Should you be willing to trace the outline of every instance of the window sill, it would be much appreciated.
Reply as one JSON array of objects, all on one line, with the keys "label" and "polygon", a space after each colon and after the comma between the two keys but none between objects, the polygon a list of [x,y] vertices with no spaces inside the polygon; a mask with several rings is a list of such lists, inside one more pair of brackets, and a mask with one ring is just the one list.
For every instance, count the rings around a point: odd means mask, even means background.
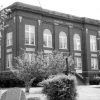
[{"label": "window sill", "polygon": [[26,44],[24,45],[33,46],[37,46],[34,44]]},{"label": "window sill", "polygon": [[99,51],[91,51],[89,52],[97,53]]},{"label": "window sill", "polygon": [[68,48],[60,48],[58,49],[64,50],[68,50]]},{"label": "window sill", "polygon": [[5,67],[9,70],[12,70],[12,67]]},{"label": "window sill", "polygon": [[91,69],[91,71],[98,71],[100,69]]},{"label": "window sill", "polygon": [[42,46],[45,48],[51,48],[53,47]]},{"label": "window sill", "polygon": [[9,47],[14,45],[8,45],[5,47]]},{"label": "window sill", "polygon": [[80,51],[81,52],[83,50],[75,50],[74,48],[74,51]]}]

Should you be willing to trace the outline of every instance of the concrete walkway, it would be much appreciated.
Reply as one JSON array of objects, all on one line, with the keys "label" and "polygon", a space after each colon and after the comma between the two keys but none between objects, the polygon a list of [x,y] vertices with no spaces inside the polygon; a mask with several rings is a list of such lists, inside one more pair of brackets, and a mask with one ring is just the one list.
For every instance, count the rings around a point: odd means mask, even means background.
[{"label": "concrete walkway", "polygon": [[[77,100],[100,100],[100,85],[80,85],[82,86],[77,86],[77,94],[78,92]],[[40,98],[40,100],[47,100],[46,96],[43,94],[42,93],[42,88],[40,87],[36,87],[38,88],[32,88],[30,89],[30,93],[28,94],[26,94],[26,98],[32,98],[30,97]],[[2,94],[6,91],[8,90],[6,89],[2,89],[0,92],[0,98]],[[25,88],[22,88],[23,91],[25,91]]]},{"label": "concrete walkway", "polygon": [[78,100],[100,100],[100,85],[90,85],[86,86],[78,86],[77,89],[78,94],[77,99]]}]

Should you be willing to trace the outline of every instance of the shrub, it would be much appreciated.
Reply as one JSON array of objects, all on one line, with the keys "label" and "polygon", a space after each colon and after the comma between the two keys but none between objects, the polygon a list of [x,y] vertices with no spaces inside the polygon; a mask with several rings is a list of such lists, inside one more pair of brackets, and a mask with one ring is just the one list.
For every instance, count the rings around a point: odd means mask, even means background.
[{"label": "shrub", "polygon": [[69,76],[62,74],[58,74],[60,75],[56,75],[49,78],[48,79],[43,81],[39,83],[39,85],[44,87],[42,92],[47,95],[48,99],[51,100],[75,100],[77,92],[76,94],[76,87],[75,80],[74,76],[70,75],[67,75]]},{"label": "shrub", "polygon": [[32,98],[28,98],[28,100],[40,100],[40,98],[38,97],[34,97]]},{"label": "shrub", "polygon": [[0,87],[3,88],[17,87],[23,87],[24,86],[24,82],[19,80],[18,78],[17,80],[17,77],[13,75],[13,73],[9,71],[2,71],[4,72],[0,72]]}]

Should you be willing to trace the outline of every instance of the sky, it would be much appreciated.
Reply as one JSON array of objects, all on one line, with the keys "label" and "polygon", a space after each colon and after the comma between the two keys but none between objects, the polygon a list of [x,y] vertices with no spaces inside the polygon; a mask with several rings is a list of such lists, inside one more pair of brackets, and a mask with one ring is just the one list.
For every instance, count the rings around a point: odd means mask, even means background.
[{"label": "sky", "polygon": [[24,3],[33,5],[41,7],[45,9],[56,11],[61,12],[67,14],[69,14],[80,17],[86,17],[88,18],[100,20],[100,0],[0,0],[0,9],[4,8],[10,5],[15,2],[22,2]]}]

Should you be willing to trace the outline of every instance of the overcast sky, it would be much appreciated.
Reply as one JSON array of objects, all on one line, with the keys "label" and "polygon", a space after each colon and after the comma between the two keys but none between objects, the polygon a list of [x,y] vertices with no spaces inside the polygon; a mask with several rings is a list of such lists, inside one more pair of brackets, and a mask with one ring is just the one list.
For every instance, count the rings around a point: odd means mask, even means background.
[{"label": "overcast sky", "polygon": [[100,20],[100,0],[0,0],[0,4],[1,8],[4,8],[17,1],[20,2],[21,2],[37,6],[41,6],[43,8],[55,11],[57,11],[68,14],[74,15],[80,17],[86,17],[94,19]]}]

